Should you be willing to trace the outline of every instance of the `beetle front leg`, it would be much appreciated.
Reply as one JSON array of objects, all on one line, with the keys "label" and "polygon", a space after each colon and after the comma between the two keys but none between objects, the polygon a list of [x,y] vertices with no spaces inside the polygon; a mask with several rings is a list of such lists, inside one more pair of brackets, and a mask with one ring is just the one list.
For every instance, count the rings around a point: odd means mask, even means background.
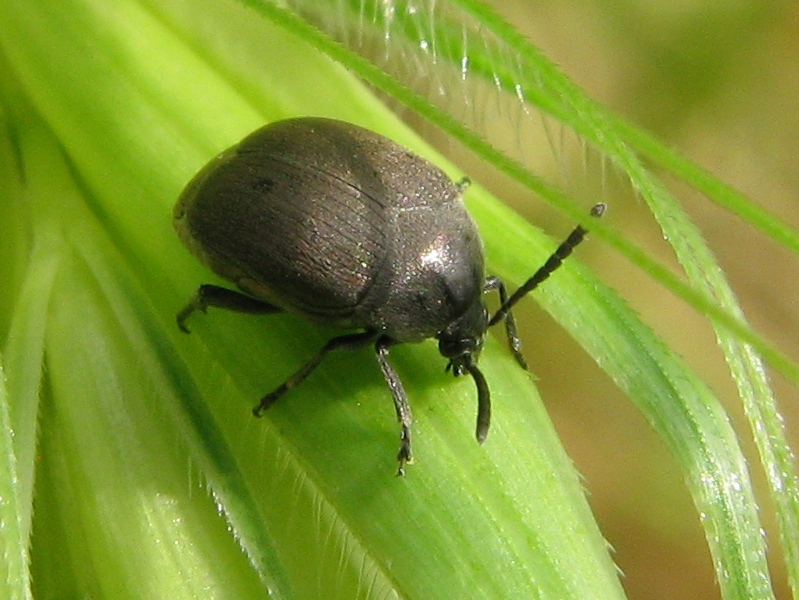
[{"label": "beetle front leg", "polygon": [[376,356],[382,372],[392,394],[398,421],[401,427],[401,443],[397,458],[399,463],[397,475],[405,476],[404,466],[412,461],[411,442],[411,435],[412,415],[410,405],[400,379],[398,375],[388,360],[389,348],[394,342],[387,338],[379,338],[375,345]]},{"label": "beetle front leg", "polygon": [[[517,332],[516,323],[512,313],[509,309],[504,317],[507,337],[512,353],[520,366],[526,370],[529,370],[522,353],[522,342],[520,337]],[[497,277],[493,276],[489,276],[486,281],[484,292],[498,290],[500,301],[500,306],[504,305],[508,298],[507,292],[504,283]]]},{"label": "beetle front leg", "polygon": [[176,320],[179,328],[186,333],[190,332],[186,324],[188,317],[195,311],[207,312],[208,307],[216,307],[237,312],[253,314],[268,314],[282,312],[281,308],[230,289],[209,284],[199,286],[194,298],[177,314]]}]

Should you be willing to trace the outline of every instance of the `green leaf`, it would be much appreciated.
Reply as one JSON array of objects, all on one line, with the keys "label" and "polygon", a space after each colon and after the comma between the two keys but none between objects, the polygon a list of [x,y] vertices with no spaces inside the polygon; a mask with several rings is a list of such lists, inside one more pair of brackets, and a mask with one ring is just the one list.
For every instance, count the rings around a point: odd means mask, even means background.
[{"label": "green leaf", "polygon": [[[434,122],[577,220],[588,214],[573,197],[504,156],[466,126],[467,108],[435,94],[461,79],[463,97],[485,83],[570,127],[620,169],[656,213],[690,279],[688,286],[604,222],[595,233],[712,317],[751,416],[766,467],[779,467],[771,480],[781,517],[786,557],[795,553],[797,501],[790,453],[753,343],[790,375],[796,367],[749,329],[703,241],[632,148],[636,146],[699,184],[708,180],[677,168],[672,156],[594,104],[519,35],[478,2],[447,2],[425,11],[385,11],[386,3],[295,3],[296,13],[270,3],[55,0],[0,0],[0,50],[4,59],[0,89],[7,124],[0,157],[7,202],[2,208],[3,255],[14,301],[3,300],[3,355],[7,378],[8,412],[15,438],[5,441],[5,481],[17,494],[9,509],[19,522],[1,540],[16,560],[5,587],[24,598],[26,561],[35,595],[111,597],[444,598],[613,598],[625,595],[573,468],[532,385],[501,344],[490,338],[481,360],[494,400],[493,430],[483,447],[474,442],[475,393],[471,383],[444,376],[444,362],[431,342],[391,351],[414,408],[415,463],[404,480],[393,476],[398,436],[389,394],[369,351],[330,356],[316,374],[256,421],[249,409],[333,335],[290,316],[251,317],[214,311],[193,317],[191,337],[178,332],[173,317],[200,284],[214,280],[180,245],[170,225],[171,207],[186,181],[209,159],[263,123],[292,115],[331,115],[378,130],[441,164],[456,179],[462,174],[431,151],[342,66]],[[725,598],[773,598],[755,500],[741,450],[723,409],[708,387],[606,286],[571,259],[535,296],[633,400],[679,461],[700,514]],[[490,270],[511,282],[522,282],[555,246],[476,185],[466,198],[484,237]],[[440,82],[425,98],[405,82],[428,71]]]}]

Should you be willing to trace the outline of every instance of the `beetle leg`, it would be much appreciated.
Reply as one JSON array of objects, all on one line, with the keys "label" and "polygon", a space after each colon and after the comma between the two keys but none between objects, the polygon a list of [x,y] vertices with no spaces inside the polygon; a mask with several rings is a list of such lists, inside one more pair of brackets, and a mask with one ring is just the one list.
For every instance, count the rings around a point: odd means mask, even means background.
[{"label": "beetle leg", "polygon": [[375,344],[376,356],[385,379],[392,393],[397,416],[401,429],[401,443],[397,458],[399,462],[397,474],[404,477],[405,472],[404,468],[406,464],[412,462],[411,443],[411,435],[412,415],[410,405],[400,379],[398,375],[388,360],[389,348],[394,342],[390,338],[380,337]]},{"label": "beetle leg", "polygon": [[204,313],[211,306],[233,311],[254,314],[265,314],[282,312],[282,309],[266,302],[251,297],[230,289],[214,285],[206,284],[199,287],[194,297],[177,315],[177,325],[185,334],[190,332],[185,322],[191,314],[198,310]]},{"label": "beetle leg", "polygon": [[[509,309],[504,316],[507,337],[513,355],[522,368],[528,371],[528,366],[522,354],[522,341],[518,334],[514,316]],[[500,301],[500,307],[506,303],[508,296],[504,283],[497,277],[493,276],[489,276],[486,281],[484,292],[498,290]]]},{"label": "beetle leg", "polygon": [[262,398],[257,406],[253,408],[253,416],[260,417],[263,411],[290,390],[298,385],[307,378],[320,363],[328,352],[339,349],[355,349],[371,342],[375,337],[375,333],[371,331],[339,336],[331,339],[302,367],[280,386]]}]

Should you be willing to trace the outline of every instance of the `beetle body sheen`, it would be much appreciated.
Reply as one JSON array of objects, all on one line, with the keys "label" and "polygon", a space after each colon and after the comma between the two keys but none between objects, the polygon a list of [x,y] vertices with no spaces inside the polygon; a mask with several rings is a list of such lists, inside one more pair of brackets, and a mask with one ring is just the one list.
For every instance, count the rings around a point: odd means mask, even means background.
[{"label": "beetle body sheen", "polygon": [[[187,333],[186,321],[193,312],[210,306],[251,313],[295,312],[321,324],[351,330],[328,341],[307,363],[261,400],[252,412],[257,415],[302,382],[330,351],[373,344],[378,364],[391,392],[400,426],[399,474],[411,459],[411,409],[399,377],[387,358],[393,344],[437,338],[440,353],[448,360],[447,369],[457,376],[468,373],[476,383],[478,400],[476,439],[483,442],[490,426],[490,392],[476,363],[488,328],[504,320],[511,349],[520,365],[526,368],[510,308],[551,274],[582,240],[586,231],[578,226],[534,275],[509,298],[500,279],[485,276],[482,241],[460,198],[465,185],[452,182],[440,169],[392,141],[355,125],[323,118],[297,118],[266,125],[214,159],[193,178],[180,197],[174,211],[174,225],[187,247],[216,273],[237,286],[237,291],[213,285],[201,285],[193,300],[177,315],[178,326]],[[482,298],[483,292],[497,290],[502,305],[490,320]],[[591,214],[601,215],[605,205],[597,205]]]},{"label": "beetle body sheen", "polygon": [[327,325],[380,332],[395,342],[415,342],[437,336],[478,302],[485,284],[483,250],[479,234],[461,199],[462,186],[452,182],[439,168],[390,140],[352,124],[321,118],[299,118],[280,121],[263,127],[217,157],[191,181],[175,206],[174,223],[183,242],[211,269],[254,298]]}]

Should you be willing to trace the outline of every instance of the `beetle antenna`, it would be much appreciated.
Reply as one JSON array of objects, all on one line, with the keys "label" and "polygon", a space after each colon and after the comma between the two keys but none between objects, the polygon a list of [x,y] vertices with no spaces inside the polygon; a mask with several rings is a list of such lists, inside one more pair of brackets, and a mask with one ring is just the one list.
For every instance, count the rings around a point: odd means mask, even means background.
[{"label": "beetle antenna", "polygon": [[[588,231],[579,224],[551,255],[543,265],[520,287],[506,300],[489,321],[488,327],[492,326],[504,318],[516,303],[523,297],[532,291],[552,274],[583,240]],[[597,203],[592,208],[589,214],[593,217],[599,217],[603,215],[607,207],[605,203]]]},{"label": "beetle antenna", "polygon": [[481,444],[485,441],[490,426],[491,414],[490,392],[485,378],[481,372],[473,363],[470,362],[465,365],[466,370],[471,374],[476,384],[478,392],[478,411],[476,427],[476,440]]}]

